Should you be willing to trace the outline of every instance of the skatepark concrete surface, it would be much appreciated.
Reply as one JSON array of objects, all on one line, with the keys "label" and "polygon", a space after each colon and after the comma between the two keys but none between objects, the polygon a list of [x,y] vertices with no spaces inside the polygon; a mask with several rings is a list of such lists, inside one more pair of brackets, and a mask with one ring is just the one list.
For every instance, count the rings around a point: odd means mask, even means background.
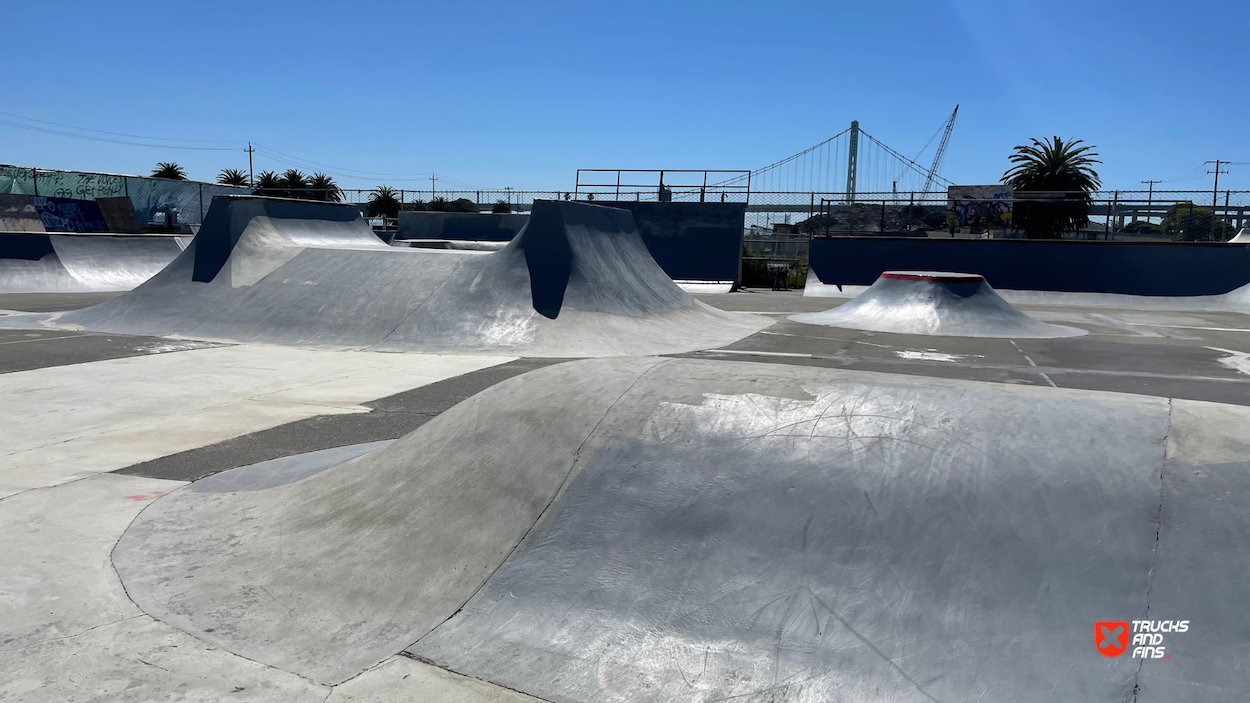
[{"label": "skatepark concrete surface", "polygon": [[0,293],[106,292],[131,290],[161,271],[187,247],[190,237],[139,235],[0,233]]},{"label": "skatepark concrete surface", "polygon": [[846,304],[818,313],[802,313],[790,316],[791,320],[804,323],[883,332],[944,336],[1021,338],[1045,338],[1079,336],[1085,334],[1084,330],[1040,322],[1013,308],[980,275],[942,272],[897,272],[884,272],[874,284]]},{"label": "skatepark concrete surface", "polygon": [[81,311],[0,318],[0,325],[67,329],[326,348],[437,352],[503,353],[563,357],[669,353],[718,346],[749,335],[770,323],[757,317],[728,314],[695,301],[668,278],[649,255],[628,211],[570,202],[538,201],[524,230],[498,252],[434,250],[389,247],[375,236],[354,206],[264,198],[233,196],[215,198],[194,241],[173,263],[131,293]]},{"label": "skatepark concrete surface", "polygon": [[[368,325],[369,296],[346,289],[309,302],[335,310],[316,317],[277,291],[316,280],[355,256],[389,257],[340,209],[293,228],[279,205],[265,204],[242,217],[216,258],[177,260],[185,279],[129,293],[0,294],[0,599],[0,701],[880,701],[1240,701],[1250,684],[1242,653],[1250,639],[1250,315],[1238,310],[1012,302],[1033,320],[1086,333],[1059,338],[938,336],[806,324],[790,316],[824,312],[841,301],[766,290],[692,296],[698,325],[633,326],[647,353],[609,348],[598,326],[577,331],[582,360],[552,344],[431,349],[319,343]],[[526,251],[423,253],[486,260],[510,252],[519,283],[490,300],[521,300],[537,315],[535,340],[581,305],[590,319],[614,314],[578,286],[604,276],[580,269],[578,226],[607,236],[628,260],[628,230],[581,221],[570,230],[567,284],[533,289]],[[1166,635],[1167,659],[1104,658],[1090,641],[1095,620],[1190,620],[1189,632]],[[242,335],[248,325],[223,313],[250,293],[283,334],[266,339],[157,336],[190,311]],[[651,311],[675,299],[638,264],[628,287],[609,290]],[[126,331],[58,322],[102,311]],[[553,280],[548,258],[535,257],[536,280]],[[730,332],[701,327],[725,319]]]}]

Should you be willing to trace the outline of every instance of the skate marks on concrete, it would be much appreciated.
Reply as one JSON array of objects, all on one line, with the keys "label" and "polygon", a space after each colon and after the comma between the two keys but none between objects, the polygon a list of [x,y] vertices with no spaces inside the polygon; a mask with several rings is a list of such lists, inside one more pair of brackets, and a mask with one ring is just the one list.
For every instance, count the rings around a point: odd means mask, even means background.
[{"label": "skate marks on concrete", "polygon": [[7,537],[0,541],[0,656],[0,699],[10,703],[43,703],[47,701],[118,701],[140,703],[157,700],[279,702],[297,703],[323,699],[329,690],[297,676],[246,660],[190,636],[143,613],[127,596],[110,562],[110,552],[135,515],[157,498],[183,484],[176,482],[105,474],[58,486],[39,489],[0,500],[0,531]]},{"label": "skate marks on concrete", "polygon": [[849,302],[823,312],[792,314],[789,319],[803,323],[884,332],[919,335],[1014,338],[1047,338],[1080,336],[1087,333],[1081,329],[1041,322],[1012,307],[980,275],[942,272],[891,271],[883,273],[873,285]]},{"label": "skate marks on concrete", "polygon": [[[1183,700],[1245,689],[1245,673],[1212,656],[1201,679],[1171,661],[1106,660],[1087,641],[1095,620],[1157,618],[1200,621],[1185,641],[1196,657],[1240,644],[1250,597],[1243,589],[1247,530],[1227,532],[1198,512],[1213,499],[1245,512],[1244,441],[1234,435],[1244,408],[1136,396],[772,365],[671,359],[618,359],[564,363],[511,379],[466,401],[396,443],[292,484],[238,493],[176,491],[152,504],[122,537],[113,558],[127,590],[144,611],[218,647],[330,684],[343,680],[403,649],[422,661],[545,699],[588,701],[760,698],[795,700],[1122,700],[1140,685],[1138,700]],[[1165,559],[1183,560],[1188,578],[1173,580],[1167,607],[1151,597]]]},{"label": "skate marks on concrete", "polygon": [[[589,373],[550,374],[563,363],[506,381],[465,401],[390,446],[290,485],[244,493],[174,492],[175,499],[151,512],[120,540],[114,562],[125,576],[128,593],[159,619],[238,654],[334,685],[404,649],[459,609],[525,535],[567,478],[573,454],[613,403],[658,359],[622,360]],[[534,383],[518,383],[533,375]]]},{"label": "skate marks on concrete", "polygon": [[181,482],[105,474],[0,500],[0,531],[7,536],[0,543],[0,622],[5,623],[0,638],[0,699],[10,703],[40,703],[69,700],[144,703],[155,700],[274,702],[333,701],[337,703],[358,703],[405,700],[451,703],[500,703],[535,699],[398,656],[334,689],[243,658],[203,642],[144,614],[127,596],[111,564],[109,555],[121,534],[142,509]]},{"label": "skate marks on concrete", "polygon": [[84,310],[50,315],[0,318],[3,326],[47,325],[98,331],[305,346],[408,351],[479,351],[561,357],[665,353],[721,346],[768,326],[770,320],[718,311],[691,299],[653,262],[628,211],[570,202],[539,201],[524,231],[498,252],[447,251],[388,247],[371,234],[354,207],[248,197],[216,197],[196,240],[166,269],[128,295]]}]

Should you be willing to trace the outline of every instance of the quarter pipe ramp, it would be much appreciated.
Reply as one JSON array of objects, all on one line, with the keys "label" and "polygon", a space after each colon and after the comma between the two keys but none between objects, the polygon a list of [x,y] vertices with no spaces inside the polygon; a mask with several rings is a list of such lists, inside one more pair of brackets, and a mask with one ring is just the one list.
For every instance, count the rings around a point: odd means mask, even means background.
[{"label": "quarter pipe ramp", "polygon": [[136,287],[160,271],[180,254],[185,246],[181,238],[173,237],[90,235],[66,235],[31,233],[0,233],[0,293],[93,292],[127,291]]}]

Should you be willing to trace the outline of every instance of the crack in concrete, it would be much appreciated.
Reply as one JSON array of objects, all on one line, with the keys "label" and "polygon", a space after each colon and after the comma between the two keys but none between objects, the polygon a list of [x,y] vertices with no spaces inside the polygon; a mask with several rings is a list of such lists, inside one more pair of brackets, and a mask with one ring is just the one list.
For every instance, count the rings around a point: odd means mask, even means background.
[{"label": "crack in concrete", "polygon": [[[1168,438],[1172,429],[1173,399],[1168,398],[1168,421],[1163,437],[1163,455],[1159,472],[1159,501],[1155,517],[1156,523],[1156,533],[1152,551],[1146,591],[1146,609],[1143,619],[1149,620],[1150,602],[1156,570],[1156,565],[1162,526],[1164,491],[1164,473],[1168,460]],[[1140,678],[1145,660],[1144,656],[1139,662],[1133,678],[1132,698],[1133,703],[1137,703],[1140,692]]]},{"label": "crack in concrete", "polygon": [[56,641],[66,640],[76,638],[81,636],[96,629],[113,625],[138,618],[145,617],[145,613],[141,612],[138,614],[95,625],[73,634],[48,638],[32,642],[16,647],[6,648],[0,649],[0,652],[12,652]]},{"label": "crack in concrete", "polygon": [[405,650],[400,652],[400,656],[452,674],[470,680],[509,691],[536,701],[540,701],[544,703],[555,703],[549,699],[542,698],[530,693],[490,680],[462,673],[429,659]]}]

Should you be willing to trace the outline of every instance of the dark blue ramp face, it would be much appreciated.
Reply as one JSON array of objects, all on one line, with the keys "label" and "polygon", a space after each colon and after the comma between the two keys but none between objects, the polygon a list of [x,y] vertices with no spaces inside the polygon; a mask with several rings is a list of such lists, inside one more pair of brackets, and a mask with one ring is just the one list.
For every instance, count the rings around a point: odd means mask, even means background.
[{"label": "dark blue ramp face", "polygon": [[[516,249],[524,254],[529,275],[532,300],[535,311],[550,319],[556,319],[560,313],[573,265],[573,257],[561,206],[536,205],[528,224],[516,241]],[[619,224],[599,213],[589,211],[581,214],[585,221],[602,228],[619,229]]]},{"label": "dark blue ramp face", "polygon": [[400,211],[396,240],[421,239],[507,242],[511,240],[526,224],[528,216],[523,214],[424,212]]},{"label": "dark blue ramp face", "polygon": [[742,203],[645,202],[617,201],[600,203],[607,206],[628,209],[633,213],[640,235],[657,263],[673,280],[738,281],[746,205]]},{"label": "dark blue ramp face", "polygon": [[34,234],[0,234],[0,260],[7,259],[35,261],[54,253],[50,237],[46,235]]},{"label": "dark blue ramp face", "polygon": [[1250,245],[1240,244],[1193,242],[1118,242],[1015,240],[970,240],[931,238],[847,237],[814,237],[810,249],[810,267],[822,283],[833,285],[871,285],[883,271],[900,270],[962,271],[981,274],[994,287],[1001,290],[1032,290],[1107,293],[1150,296],[1191,296],[1223,294],[1250,283]]}]

